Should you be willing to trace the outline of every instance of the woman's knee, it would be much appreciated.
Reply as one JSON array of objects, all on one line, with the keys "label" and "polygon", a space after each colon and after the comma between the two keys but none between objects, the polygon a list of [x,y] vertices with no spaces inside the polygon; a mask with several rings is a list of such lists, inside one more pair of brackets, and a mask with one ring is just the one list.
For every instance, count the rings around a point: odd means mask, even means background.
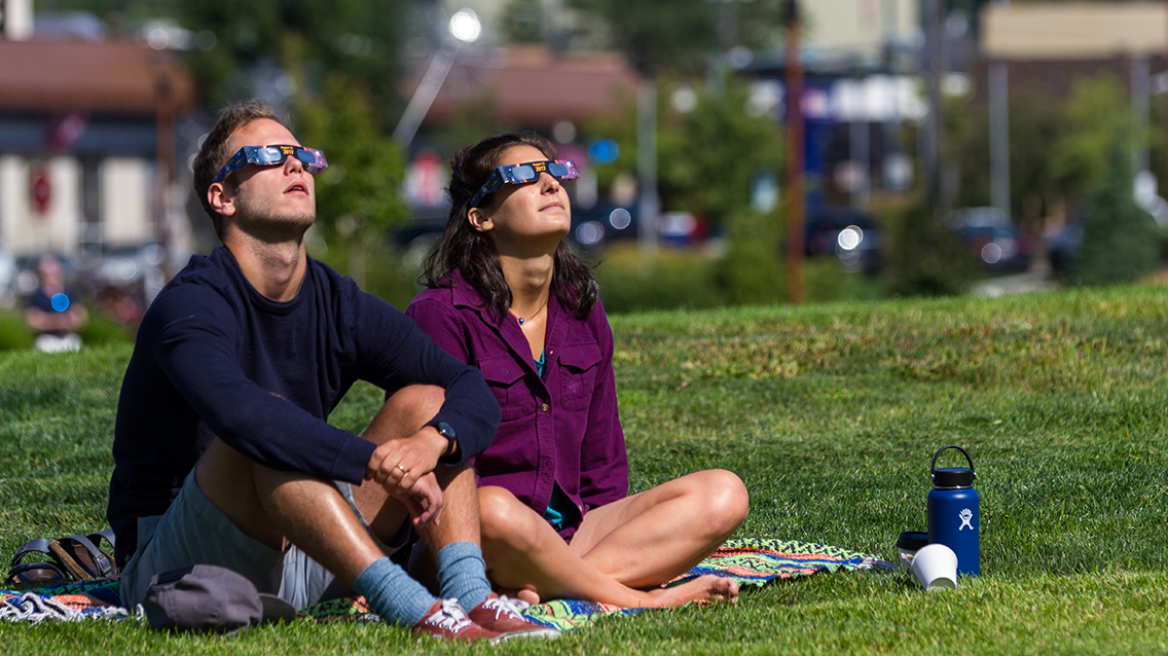
[{"label": "woman's knee", "polygon": [[510,492],[504,488],[495,486],[486,486],[478,489],[480,511],[481,533],[484,542],[496,542],[505,543],[515,548],[522,548],[524,544],[530,542],[533,531],[530,525],[531,510]]},{"label": "woman's knee", "polygon": [[733,532],[749,515],[749,494],[744,484],[738,476],[732,472],[720,468],[701,472],[701,497],[705,500],[707,516],[713,526],[717,526],[725,532]]}]

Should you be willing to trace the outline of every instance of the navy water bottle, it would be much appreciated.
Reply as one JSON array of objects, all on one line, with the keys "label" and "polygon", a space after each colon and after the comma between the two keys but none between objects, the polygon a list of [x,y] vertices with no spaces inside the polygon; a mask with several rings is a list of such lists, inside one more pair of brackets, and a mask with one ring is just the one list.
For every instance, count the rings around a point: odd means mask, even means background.
[{"label": "navy water bottle", "polygon": [[[979,494],[971,485],[976,477],[971,457],[965,450],[955,445],[949,445],[937,451],[932,461],[931,474],[934,488],[927,495],[928,542],[947,545],[957,556],[957,575],[980,575],[979,518]],[[969,464],[969,468],[936,468],[939,455],[949,449],[955,449],[964,454]]]}]

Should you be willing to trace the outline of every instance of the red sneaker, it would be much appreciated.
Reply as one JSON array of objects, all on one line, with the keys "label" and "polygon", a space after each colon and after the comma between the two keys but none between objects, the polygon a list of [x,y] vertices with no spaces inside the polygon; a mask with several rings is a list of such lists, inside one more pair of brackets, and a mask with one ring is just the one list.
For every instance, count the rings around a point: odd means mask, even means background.
[{"label": "red sneaker", "polygon": [[411,630],[418,635],[427,635],[431,637],[451,641],[493,640],[499,637],[499,633],[486,629],[469,619],[465,611],[458,605],[457,601],[452,599],[444,600],[440,599],[433,604],[425,616],[412,626]]},{"label": "red sneaker", "polygon": [[561,635],[558,630],[540,625],[527,620],[521,613],[531,606],[521,600],[493,595],[467,613],[468,619],[486,630],[498,634],[497,642],[514,638],[529,638],[534,637],[552,639],[557,639]]}]

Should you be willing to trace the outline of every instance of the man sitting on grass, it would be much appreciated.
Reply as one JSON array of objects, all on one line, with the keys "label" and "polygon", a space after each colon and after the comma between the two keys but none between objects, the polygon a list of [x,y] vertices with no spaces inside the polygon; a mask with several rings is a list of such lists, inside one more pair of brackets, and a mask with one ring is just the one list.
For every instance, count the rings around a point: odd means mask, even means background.
[{"label": "man sitting on grass", "polygon": [[[314,176],[327,166],[323,152],[303,147],[269,108],[252,104],[227,108],[205,140],[195,161],[195,188],[223,244],[207,257],[195,256],[153,302],[142,322],[119,397],[108,518],[116,533],[123,601],[130,608],[144,601],[154,576],[199,564],[222,566],[245,576],[262,592],[276,593],[299,609],[340,595],[363,594],[382,619],[450,640],[556,634],[524,620],[512,601],[490,595],[479,544],[479,517],[474,472],[466,462],[490,444],[500,417],[497,404],[478,370],[447,356],[398,311],[306,255],[303,236],[315,219]],[[391,393],[361,437],[328,425],[327,416],[357,380],[369,381]],[[412,524],[438,557],[439,601],[387,557],[405,542]]]}]

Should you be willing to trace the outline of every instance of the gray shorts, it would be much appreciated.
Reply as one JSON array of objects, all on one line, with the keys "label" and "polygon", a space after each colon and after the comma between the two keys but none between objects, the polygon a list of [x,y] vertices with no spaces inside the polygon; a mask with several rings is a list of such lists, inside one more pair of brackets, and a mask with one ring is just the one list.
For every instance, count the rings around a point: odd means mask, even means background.
[{"label": "gray shorts", "polygon": [[[164,515],[138,518],[138,546],[121,573],[121,592],[123,604],[131,609],[140,604],[154,575],[199,564],[213,564],[231,569],[251,580],[259,592],[277,594],[299,610],[328,599],[355,594],[350,587],[294,545],[283,551],[272,549],[245,534],[208,500],[199,488],[192,469],[179,493]],[[391,555],[405,545],[409,537],[409,522],[405,522],[389,546],[370,533],[375,542],[387,555]],[[357,509],[349,483],[337,481],[336,486],[368,531],[368,523]]]}]

